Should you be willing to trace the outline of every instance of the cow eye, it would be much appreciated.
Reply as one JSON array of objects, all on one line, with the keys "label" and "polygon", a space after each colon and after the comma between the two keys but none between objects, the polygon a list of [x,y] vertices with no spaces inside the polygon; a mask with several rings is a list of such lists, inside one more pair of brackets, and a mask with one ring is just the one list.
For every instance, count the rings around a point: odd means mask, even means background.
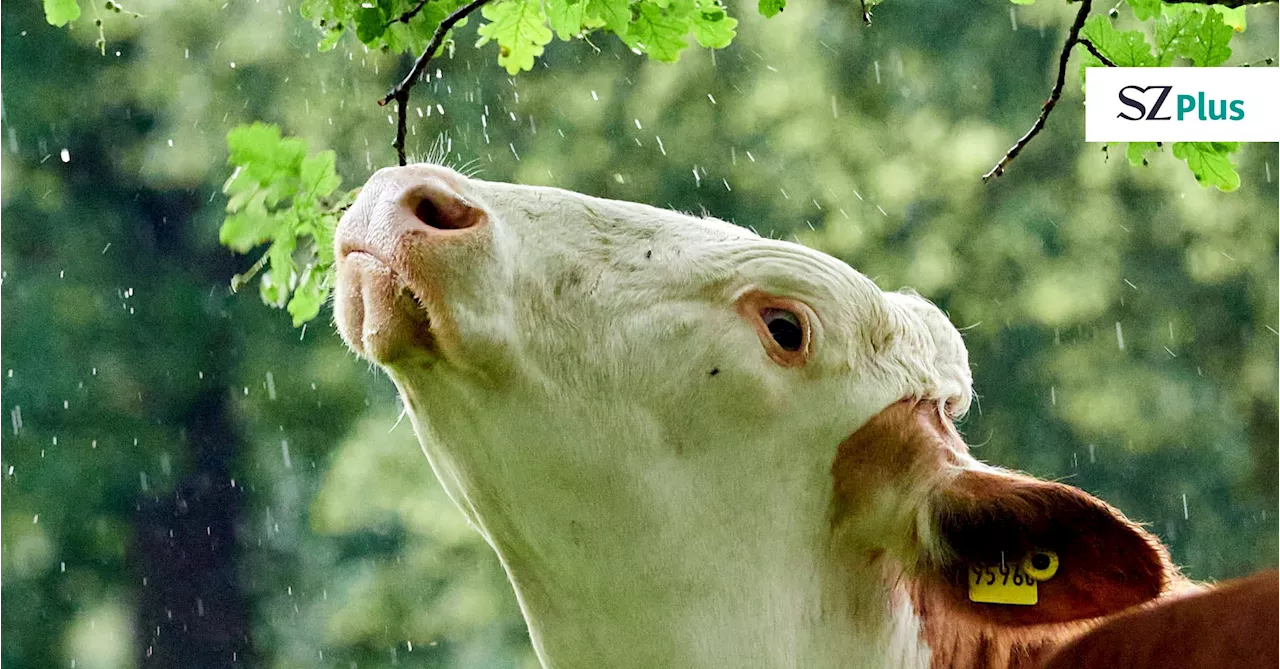
[{"label": "cow eye", "polygon": [[769,333],[775,342],[784,350],[792,352],[799,351],[804,343],[804,330],[800,318],[795,314],[787,310],[774,308],[766,308],[761,310],[760,315]]}]

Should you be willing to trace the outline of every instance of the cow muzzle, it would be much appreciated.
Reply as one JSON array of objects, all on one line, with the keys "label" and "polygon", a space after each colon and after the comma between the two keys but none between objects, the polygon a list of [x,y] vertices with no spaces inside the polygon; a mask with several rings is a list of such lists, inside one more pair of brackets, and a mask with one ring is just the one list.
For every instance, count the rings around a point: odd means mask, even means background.
[{"label": "cow muzzle", "polygon": [[336,286],[334,308],[338,329],[346,342],[356,353],[384,366],[415,359],[447,357],[455,333],[446,298],[449,285],[483,254],[490,241],[489,219],[484,209],[467,196],[467,178],[451,170],[429,164],[383,169],[372,176],[340,222],[335,237]]}]

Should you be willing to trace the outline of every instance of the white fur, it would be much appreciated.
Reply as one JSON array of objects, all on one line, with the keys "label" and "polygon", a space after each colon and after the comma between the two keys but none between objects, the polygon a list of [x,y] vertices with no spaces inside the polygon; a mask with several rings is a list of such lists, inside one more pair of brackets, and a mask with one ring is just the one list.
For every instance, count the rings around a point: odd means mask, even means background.
[{"label": "white fur", "polygon": [[[766,239],[724,222],[556,190],[457,178],[464,196],[490,216],[480,244],[435,255],[430,262],[458,333],[453,355],[427,364],[415,357],[386,362],[433,468],[452,498],[498,553],[513,583],[543,667],[563,669],[924,667],[928,659],[911,606],[874,572],[834,568],[829,562],[831,465],[838,444],[880,410],[905,396],[938,398],[958,415],[969,406],[971,381],[960,335],[937,308],[916,295],[882,292],[870,280],[829,256],[795,244]],[[805,302],[815,312],[811,358],[800,368],[784,368],[768,358],[755,331],[733,309],[735,297],[752,288]],[[394,185],[441,168],[409,167],[375,174],[354,210],[361,216],[391,215],[375,201],[396,197]],[[342,225],[377,227],[374,219]]]}]

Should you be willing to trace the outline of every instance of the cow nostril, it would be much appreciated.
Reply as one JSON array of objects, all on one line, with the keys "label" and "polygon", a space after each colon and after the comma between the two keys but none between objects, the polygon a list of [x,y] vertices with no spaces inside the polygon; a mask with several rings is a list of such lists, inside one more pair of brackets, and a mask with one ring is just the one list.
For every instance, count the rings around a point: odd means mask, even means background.
[{"label": "cow nostril", "polygon": [[480,210],[461,197],[451,193],[447,194],[431,192],[420,193],[410,201],[416,200],[412,207],[413,214],[420,222],[430,228],[441,230],[460,230],[469,228],[479,224],[482,218]]},{"label": "cow nostril", "polygon": [[[414,207],[415,217],[425,225],[432,228],[450,230],[467,228],[471,226],[470,218],[465,212],[449,211],[439,206],[429,198],[422,198]],[[458,209],[451,206],[449,209]]]}]

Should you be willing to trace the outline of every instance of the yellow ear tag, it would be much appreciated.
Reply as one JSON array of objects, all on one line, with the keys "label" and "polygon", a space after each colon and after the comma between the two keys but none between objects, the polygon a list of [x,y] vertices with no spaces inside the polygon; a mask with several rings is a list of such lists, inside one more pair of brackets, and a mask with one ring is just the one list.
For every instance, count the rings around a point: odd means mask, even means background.
[{"label": "yellow ear tag", "polygon": [[1041,551],[1030,554],[1018,564],[982,565],[971,565],[968,573],[969,598],[972,602],[1012,605],[1035,605],[1038,601],[1038,582],[1051,578],[1057,571],[1059,564],[1056,554],[1048,551]]}]

